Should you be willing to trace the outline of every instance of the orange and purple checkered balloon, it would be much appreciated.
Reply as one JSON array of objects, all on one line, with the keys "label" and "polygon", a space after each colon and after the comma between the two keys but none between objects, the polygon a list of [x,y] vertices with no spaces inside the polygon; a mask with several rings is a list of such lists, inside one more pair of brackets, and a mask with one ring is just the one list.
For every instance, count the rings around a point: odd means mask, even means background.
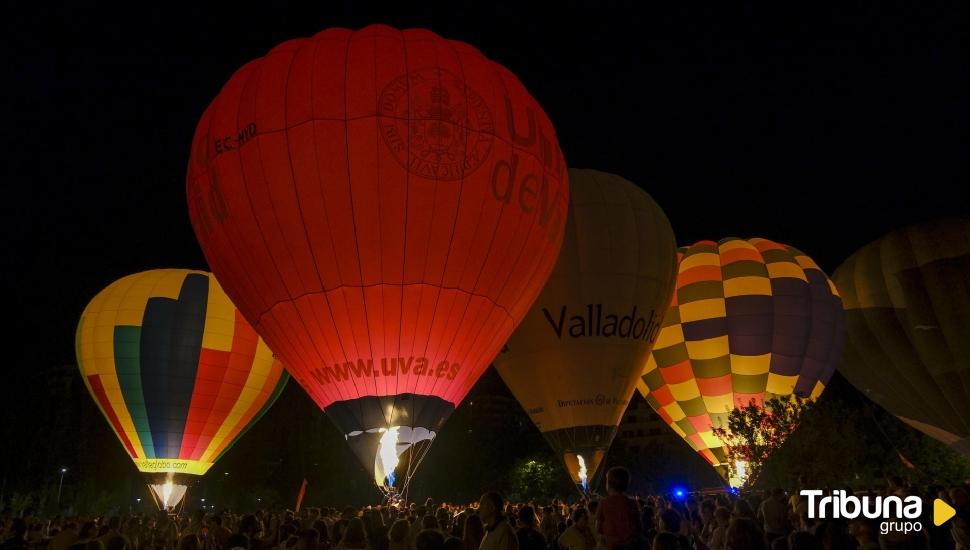
[{"label": "orange and purple checkered balloon", "polygon": [[728,238],[718,242],[706,241],[681,249],[676,292],[638,386],[645,399],[688,444],[725,476],[726,453],[723,444],[712,429],[727,426],[728,413],[736,407],[762,403],[772,397],[798,395],[814,399],[822,392],[841,357],[845,330],[843,306],[835,286],[813,260],[795,248],[763,239]]}]

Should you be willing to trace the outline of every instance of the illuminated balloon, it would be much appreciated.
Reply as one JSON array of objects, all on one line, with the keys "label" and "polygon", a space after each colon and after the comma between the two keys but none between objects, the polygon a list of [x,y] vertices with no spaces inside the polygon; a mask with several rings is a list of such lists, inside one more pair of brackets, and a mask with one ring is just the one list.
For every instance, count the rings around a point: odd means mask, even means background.
[{"label": "illuminated balloon", "polygon": [[430,31],[371,26],[360,30],[330,29],[311,38],[288,41],[237,71],[204,113],[196,131],[187,179],[187,196],[191,221],[209,264],[241,311],[282,359],[293,376],[334,421],[379,486],[392,486],[396,461],[409,448],[408,476],[439,430],[525,314],[551,271],[561,243],[568,201],[567,175],[553,128],[540,107],[511,72],[490,61],[469,45],[443,39]]},{"label": "illuminated balloon", "polygon": [[840,369],[847,379],[877,403],[912,426],[970,456],[970,220],[961,219],[930,222],[895,231],[867,245],[848,258],[836,271],[833,278],[842,295],[847,312],[848,344]]},{"label": "illuminated balloon", "polygon": [[771,398],[795,395],[815,399],[823,390],[841,357],[844,340],[844,314],[838,292],[825,274],[809,257],[794,248],[763,239],[726,239],[719,242],[703,241],[682,250],[675,295],[638,387],[647,401],[677,434],[727,478],[727,462],[723,442],[713,434],[712,428],[727,427],[728,414],[733,408],[746,406],[753,401],[758,405]]},{"label": "illuminated balloon", "polygon": [[564,241],[555,270],[530,311],[495,362],[498,372],[559,456],[563,458],[574,481],[584,488],[593,480],[613,438],[655,340],[676,279],[676,241],[666,215],[646,192],[618,176],[590,170],[570,170],[570,208]]},{"label": "illuminated balloon", "polygon": [[272,405],[289,379],[281,364],[233,305],[213,276],[205,272],[176,269],[159,269],[126,276],[104,289],[86,306],[77,329],[76,352],[82,376],[89,391],[133,461],[146,478],[160,508],[172,509],[184,497],[190,477],[203,475]]}]

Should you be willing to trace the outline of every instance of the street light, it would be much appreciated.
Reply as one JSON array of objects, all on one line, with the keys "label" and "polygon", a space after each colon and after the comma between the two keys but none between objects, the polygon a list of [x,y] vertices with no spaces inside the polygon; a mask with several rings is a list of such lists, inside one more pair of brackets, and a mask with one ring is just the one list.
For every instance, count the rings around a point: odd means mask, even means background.
[{"label": "street light", "polygon": [[60,479],[58,491],[57,502],[58,512],[60,512],[61,492],[62,492],[63,480],[65,475],[68,469],[63,467],[60,470]]}]

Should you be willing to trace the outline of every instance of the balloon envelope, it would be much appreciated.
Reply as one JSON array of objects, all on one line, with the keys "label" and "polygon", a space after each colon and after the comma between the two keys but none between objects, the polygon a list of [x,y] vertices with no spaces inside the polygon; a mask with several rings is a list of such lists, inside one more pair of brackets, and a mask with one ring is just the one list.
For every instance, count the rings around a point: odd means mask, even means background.
[{"label": "balloon envelope", "polygon": [[398,456],[419,441],[431,441],[522,318],[551,271],[560,246],[568,201],[567,176],[552,126],[538,104],[512,74],[471,47],[422,30],[401,31],[378,25],[357,31],[330,29],[308,39],[289,40],[236,72],[202,116],[196,134],[186,182],[191,221],[208,262],[242,312],[285,362],[292,375],[337,425],[378,485],[389,483]]},{"label": "balloon envelope", "polygon": [[930,222],[895,231],[867,245],[848,258],[835,272],[833,278],[844,300],[847,318],[848,344],[840,370],[847,379],[873,400],[912,426],[970,456],[970,323],[970,220],[957,219]]},{"label": "balloon envelope", "polygon": [[[215,278],[206,272],[177,269],[160,269],[129,275],[107,286],[86,306],[78,326],[76,340],[78,362],[86,386],[140,472],[172,480],[163,474],[203,475],[274,402],[288,378],[282,366],[222,290]],[[164,481],[159,481],[160,491],[164,490]]]},{"label": "balloon envelope", "polygon": [[712,433],[715,427],[728,427],[728,413],[753,401],[762,407],[766,399],[796,395],[816,399],[830,378],[841,355],[844,339],[844,312],[835,286],[810,258],[793,247],[758,238],[746,240],[731,238],[718,242],[704,241],[682,249],[674,298],[650,358],[645,367],[639,389],[649,403],[668,424],[727,479],[727,459],[722,441]]},{"label": "balloon envelope", "polygon": [[647,193],[620,177],[596,170],[569,170],[571,197],[566,233],[556,268],[530,311],[495,362],[496,368],[527,413],[563,460],[575,482],[584,486],[592,480],[614,437],[618,425],[658,333],[663,315],[670,300],[676,275],[676,245],[672,229],[662,210]]}]

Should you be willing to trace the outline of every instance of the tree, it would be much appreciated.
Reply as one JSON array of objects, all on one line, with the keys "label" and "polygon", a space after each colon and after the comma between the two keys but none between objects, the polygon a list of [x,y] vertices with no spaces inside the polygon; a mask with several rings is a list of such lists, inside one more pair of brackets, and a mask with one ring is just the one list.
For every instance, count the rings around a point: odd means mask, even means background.
[{"label": "tree", "polygon": [[823,397],[802,414],[797,430],[763,463],[757,484],[765,488],[776,487],[799,489],[799,480],[808,484],[809,488],[840,487],[848,485],[868,487],[875,483],[874,466],[885,461],[885,452],[881,445],[871,445],[871,434],[875,429],[867,424],[857,405]]},{"label": "tree", "polygon": [[557,495],[560,491],[560,483],[565,473],[562,466],[553,461],[533,458],[529,458],[521,461],[515,466],[510,477],[510,498],[516,501],[525,502],[531,499],[549,499]]},{"label": "tree", "polygon": [[889,476],[898,476],[916,485],[959,483],[970,477],[970,460],[935,440],[915,430],[867,399],[837,373],[823,394],[800,418],[797,430],[763,463],[757,483],[760,488],[785,487],[790,489],[851,487],[856,490],[877,489],[884,485]]},{"label": "tree", "polygon": [[777,450],[797,426],[801,417],[811,406],[811,402],[798,396],[787,398],[772,398],[760,406],[752,400],[747,406],[734,409],[729,414],[727,428],[721,426],[713,429],[713,434],[725,443],[730,479],[740,479],[745,487],[749,487],[756,483],[766,460]]}]

